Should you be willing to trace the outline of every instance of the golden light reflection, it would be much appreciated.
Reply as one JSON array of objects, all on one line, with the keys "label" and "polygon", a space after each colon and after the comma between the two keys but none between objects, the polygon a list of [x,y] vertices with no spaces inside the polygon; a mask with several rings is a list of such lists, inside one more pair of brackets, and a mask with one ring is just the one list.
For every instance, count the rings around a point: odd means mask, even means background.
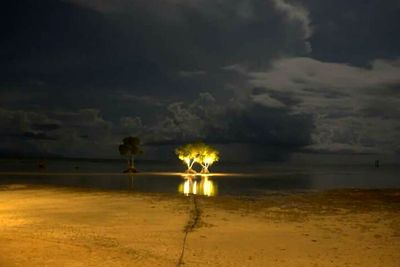
[{"label": "golden light reflection", "polygon": [[190,182],[191,182],[190,180],[186,180],[184,183],[183,188],[183,192],[185,195],[189,195],[190,193]]},{"label": "golden light reflection", "polygon": [[191,194],[196,195],[212,196],[216,196],[217,194],[217,187],[215,183],[211,180],[210,180],[208,176],[203,175],[201,176],[201,180],[199,182],[196,180],[196,176],[192,175],[187,175],[182,177],[186,180],[180,184],[178,190],[181,193],[187,196]]},{"label": "golden light reflection", "polygon": [[203,180],[202,178],[202,183],[201,185],[203,189],[203,194],[207,196],[211,196],[213,195],[215,191],[213,182],[206,177]]},{"label": "golden light reflection", "polygon": [[193,187],[192,192],[193,190],[193,194],[197,194],[197,181],[194,181],[193,185],[192,189]]}]

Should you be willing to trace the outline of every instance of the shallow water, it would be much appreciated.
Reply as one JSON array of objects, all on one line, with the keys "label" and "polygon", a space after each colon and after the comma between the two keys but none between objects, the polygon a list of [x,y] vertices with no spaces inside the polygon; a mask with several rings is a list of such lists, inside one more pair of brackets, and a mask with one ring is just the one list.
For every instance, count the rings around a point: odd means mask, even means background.
[{"label": "shallow water", "polygon": [[300,191],[348,188],[400,188],[400,165],[384,165],[379,168],[369,165],[290,165],[283,163],[264,163],[248,165],[242,164],[227,164],[216,166],[212,170],[220,175],[208,177],[206,185],[201,177],[194,177],[185,184],[185,177],[178,172],[185,169],[178,162],[174,164],[139,162],[137,166],[141,173],[130,176],[120,173],[125,167],[125,163],[121,161],[75,161],[55,160],[46,162],[46,169],[38,171],[36,160],[1,160],[0,165],[0,184],[18,184],[67,186],[113,190],[131,190],[141,192],[185,193],[185,189],[190,192],[208,195],[247,195],[262,194],[273,191]]}]

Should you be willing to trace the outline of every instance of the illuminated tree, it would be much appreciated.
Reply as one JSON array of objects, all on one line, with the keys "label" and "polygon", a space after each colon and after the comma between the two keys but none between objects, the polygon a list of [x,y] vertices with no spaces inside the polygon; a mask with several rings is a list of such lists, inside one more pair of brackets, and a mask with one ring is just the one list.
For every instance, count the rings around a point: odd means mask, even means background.
[{"label": "illuminated tree", "polygon": [[187,166],[187,168],[186,172],[190,173],[194,173],[197,171],[193,170],[193,165],[198,161],[199,155],[197,151],[196,144],[187,144],[182,146],[181,146],[176,149],[175,152],[179,159],[183,161]]},{"label": "illuminated tree", "polygon": [[184,162],[187,166],[186,172],[195,173],[193,167],[196,162],[200,164],[202,167],[201,173],[209,173],[208,169],[214,162],[218,161],[219,157],[219,152],[213,147],[209,145],[199,142],[200,143],[187,144],[177,148],[175,152],[178,156],[178,158]]},{"label": "illuminated tree", "polygon": [[134,156],[137,155],[142,154],[143,152],[140,148],[140,139],[137,137],[135,137],[130,136],[123,139],[123,143],[119,145],[119,151],[120,155],[125,156],[127,157],[128,161],[128,169],[123,172],[137,172],[136,168],[134,166]]},{"label": "illuminated tree", "polygon": [[200,143],[198,147],[198,154],[199,154],[198,158],[198,162],[202,167],[201,173],[209,173],[209,168],[213,163],[218,161],[219,159],[219,152],[213,147],[212,146],[201,143]]}]

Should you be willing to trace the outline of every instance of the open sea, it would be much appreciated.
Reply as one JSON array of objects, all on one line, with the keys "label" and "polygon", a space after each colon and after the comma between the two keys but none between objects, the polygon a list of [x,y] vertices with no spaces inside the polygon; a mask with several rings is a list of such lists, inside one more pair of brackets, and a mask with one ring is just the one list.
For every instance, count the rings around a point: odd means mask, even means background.
[{"label": "open sea", "polygon": [[39,170],[37,160],[2,159],[0,163],[0,185],[33,185],[56,186],[100,189],[105,190],[127,190],[139,192],[149,192],[181,194],[202,194],[211,196],[236,195],[256,195],[279,191],[311,191],[333,189],[355,188],[370,189],[400,188],[400,166],[395,164],[382,164],[378,169],[372,164],[292,164],[281,162],[272,162],[252,164],[239,163],[219,164],[210,168],[213,173],[208,176],[188,176],[182,173],[186,167],[178,162],[172,163],[137,162],[136,167],[141,172],[131,175],[121,173],[126,167],[126,161],[88,160],[47,160],[45,169]]}]

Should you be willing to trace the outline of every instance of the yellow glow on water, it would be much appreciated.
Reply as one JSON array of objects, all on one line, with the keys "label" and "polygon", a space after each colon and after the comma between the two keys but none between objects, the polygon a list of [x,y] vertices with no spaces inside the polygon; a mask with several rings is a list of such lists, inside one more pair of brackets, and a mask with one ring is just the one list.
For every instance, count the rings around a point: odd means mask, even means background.
[{"label": "yellow glow on water", "polygon": [[197,194],[197,181],[194,181],[192,190],[193,194]]},{"label": "yellow glow on water", "polygon": [[178,191],[183,194],[187,196],[191,194],[197,195],[212,196],[216,196],[217,194],[217,188],[215,183],[206,176],[202,175],[200,181],[195,180],[195,176],[184,176],[185,181],[179,185]]},{"label": "yellow glow on water", "polygon": [[190,180],[187,180],[184,182],[183,191],[185,195],[189,195],[190,191]]},{"label": "yellow glow on water", "polygon": [[212,196],[214,193],[215,192],[213,183],[211,183],[213,182],[207,179],[209,178],[205,178],[203,184],[203,194],[207,196]]}]

